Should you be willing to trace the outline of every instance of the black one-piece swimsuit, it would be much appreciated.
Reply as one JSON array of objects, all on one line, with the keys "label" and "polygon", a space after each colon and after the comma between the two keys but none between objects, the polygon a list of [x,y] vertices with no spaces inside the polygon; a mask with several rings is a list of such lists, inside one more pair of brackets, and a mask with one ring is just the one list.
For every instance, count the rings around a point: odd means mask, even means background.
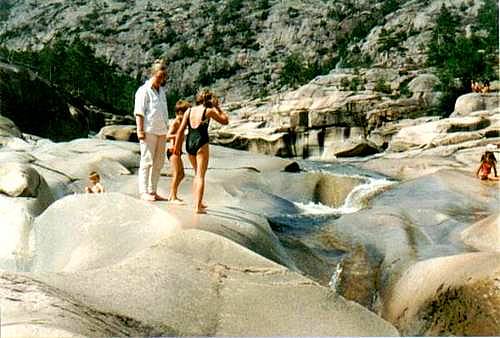
[{"label": "black one-piece swimsuit", "polygon": [[202,118],[202,122],[200,124],[197,128],[192,128],[190,121],[190,116],[188,118],[188,134],[186,140],[186,149],[187,153],[192,155],[196,155],[198,151],[201,147],[209,142],[208,128],[209,126],[209,119],[205,119],[206,107],[203,112]]}]

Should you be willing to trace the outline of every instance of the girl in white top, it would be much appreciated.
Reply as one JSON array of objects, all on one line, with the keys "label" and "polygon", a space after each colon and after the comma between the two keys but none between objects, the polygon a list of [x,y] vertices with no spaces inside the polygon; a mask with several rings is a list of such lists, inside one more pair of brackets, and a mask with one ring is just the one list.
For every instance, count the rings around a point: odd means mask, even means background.
[{"label": "girl in white top", "polygon": [[166,82],[167,74],[167,67],[163,60],[156,60],[152,66],[150,79],[138,89],[135,95],[135,99],[134,114],[136,118],[137,131],[137,135],[140,142],[140,151],[141,153],[139,171],[139,191],[141,199],[149,201],[162,200],[166,199],[157,194],[157,185],[159,180],[161,168],[163,167],[165,159],[165,150],[166,138],[168,130],[168,116],[167,103],[164,86]]}]

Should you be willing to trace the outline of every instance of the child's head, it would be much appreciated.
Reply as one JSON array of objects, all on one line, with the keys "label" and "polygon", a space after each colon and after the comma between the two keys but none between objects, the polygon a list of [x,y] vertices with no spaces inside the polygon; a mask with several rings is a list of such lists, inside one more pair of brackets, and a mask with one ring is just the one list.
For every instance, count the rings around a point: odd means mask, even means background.
[{"label": "child's head", "polygon": [[485,157],[486,161],[491,162],[495,162],[495,158],[493,152],[488,151],[485,153]]},{"label": "child's head", "polygon": [[94,171],[93,171],[89,174],[89,178],[88,176],[90,182],[94,183],[94,184],[100,181],[100,177],[98,173]]},{"label": "child's head", "polygon": [[182,116],[191,106],[191,104],[185,100],[179,100],[176,102],[175,109],[176,116]]}]

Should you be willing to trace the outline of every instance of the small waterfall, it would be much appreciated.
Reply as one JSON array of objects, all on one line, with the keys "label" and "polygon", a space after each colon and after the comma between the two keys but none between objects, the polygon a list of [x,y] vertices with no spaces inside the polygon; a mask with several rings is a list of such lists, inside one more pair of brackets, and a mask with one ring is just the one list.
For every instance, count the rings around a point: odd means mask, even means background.
[{"label": "small waterfall", "polygon": [[343,269],[341,263],[337,263],[335,271],[332,275],[328,284],[331,289],[336,290],[337,290],[339,279],[340,281],[340,275]]},{"label": "small waterfall", "polygon": [[355,212],[365,207],[367,199],[371,197],[377,193],[381,190],[395,183],[386,179],[377,179],[373,178],[359,177],[365,180],[365,183],[359,185],[354,188],[348,195],[345,200],[343,205],[337,209],[341,214]]},{"label": "small waterfall", "polygon": [[342,206],[335,208],[324,205],[325,204],[311,202],[307,203],[293,202],[297,207],[302,210],[304,214],[315,215],[336,214],[338,215],[352,213],[364,208],[368,199],[385,188],[395,183],[386,179],[364,177],[362,176],[352,175],[348,177],[354,177],[362,179],[365,182],[355,187],[347,196]]}]

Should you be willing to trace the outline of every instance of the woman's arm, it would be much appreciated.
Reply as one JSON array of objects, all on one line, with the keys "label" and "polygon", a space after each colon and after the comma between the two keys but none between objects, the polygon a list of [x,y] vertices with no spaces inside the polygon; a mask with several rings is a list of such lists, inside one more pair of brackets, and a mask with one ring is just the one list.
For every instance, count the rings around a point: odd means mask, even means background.
[{"label": "woman's arm", "polygon": [[207,110],[207,113],[208,117],[212,118],[218,122],[223,125],[227,125],[229,122],[229,118],[228,114],[221,109],[217,104],[215,107]]}]

